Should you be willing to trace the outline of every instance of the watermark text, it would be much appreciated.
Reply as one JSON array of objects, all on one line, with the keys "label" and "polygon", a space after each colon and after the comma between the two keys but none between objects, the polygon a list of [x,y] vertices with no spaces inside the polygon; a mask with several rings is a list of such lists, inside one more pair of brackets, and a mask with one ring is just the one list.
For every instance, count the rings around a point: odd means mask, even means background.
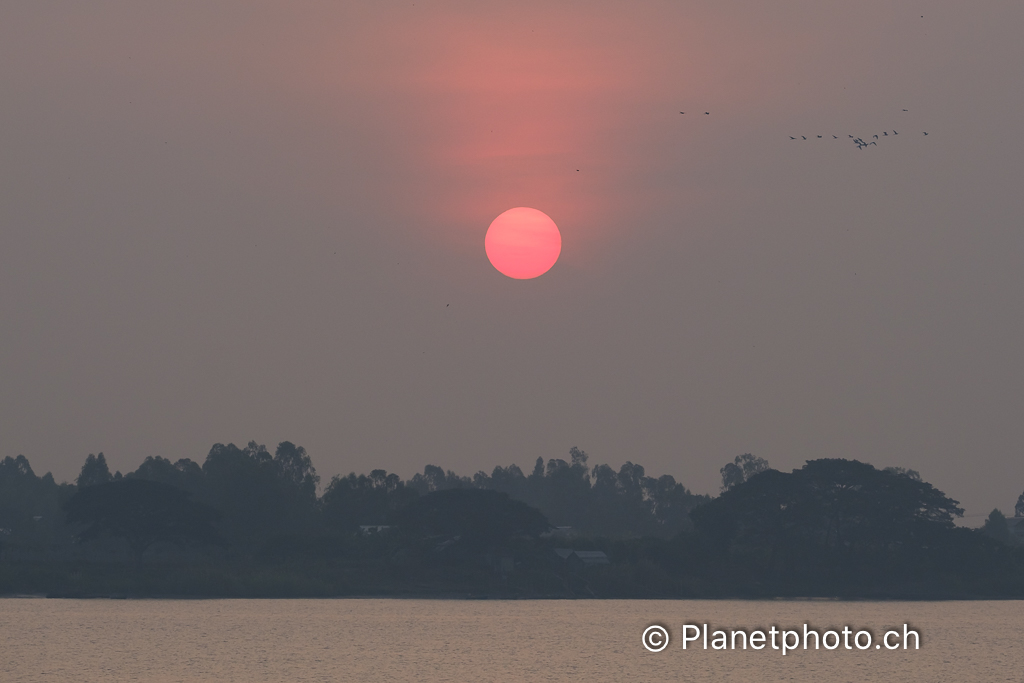
[{"label": "watermark text", "polygon": [[[871,629],[856,629],[849,626],[826,629],[812,628],[807,624],[795,629],[780,629],[773,625],[767,629],[726,629],[712,628],[707,624],[683,623],[680,641],[682,649],[727,650],[778,650],[783,656],[797,649],[810,650],[895,650],[920,649],[920,633],[905,623],[900,629],[888,629],[878,638]],[[667,628],[658,624],[652,624],[645,629],[642,636],[643,647],[652,652],[661,652],[667,648],[670,640],[670,634]]]}]

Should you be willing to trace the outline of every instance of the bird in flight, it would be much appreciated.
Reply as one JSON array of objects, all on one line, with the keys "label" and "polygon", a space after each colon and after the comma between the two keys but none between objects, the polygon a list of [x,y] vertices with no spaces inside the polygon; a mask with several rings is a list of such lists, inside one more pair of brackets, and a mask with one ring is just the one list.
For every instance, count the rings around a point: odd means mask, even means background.
[{"label": "bird in flight", "polygon": [[922,133],[926,136],[929,134],[926,132]]},{"label": "bird in flight", "polygon": [[705,112],[705,115],[709,115],[709,112]]}]

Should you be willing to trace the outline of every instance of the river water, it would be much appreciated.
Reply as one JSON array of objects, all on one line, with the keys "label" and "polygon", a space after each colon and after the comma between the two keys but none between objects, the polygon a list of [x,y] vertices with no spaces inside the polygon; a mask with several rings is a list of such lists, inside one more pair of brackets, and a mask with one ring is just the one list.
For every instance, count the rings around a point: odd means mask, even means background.
[{"label": "river water", "polygon": [[[375,599],[301,600],[63,600],[0,598],[0,682],[13,683],[32,681],[90,683],[118,681],[172,682],[183,681],[295,682],[390,681],[450,682],[491,681],[887,681],[971,681],[1024,683],[1024,602],[646,601],[486,601]],[[835,650],[772,649],[768,629],[803,631],[804,624],[822,634],[829,630],[869,631],[873,642],[863,650],[840,643]],[[767,633],[763,649],[731,649],[711,650],[715,630]],[[666,627],[670,640],[662,652],[649,652],[640,641],[643,631],[654,623]],[[908,650],[901,646],[904,625],[920,634],[919,650],[910,633]],[[898,633],[888,637],[893,650],[878,646],[889,628]],[[709,646],[704,650],[702,624],[708,623]],[[701,634],[684,649],[683,638],[697,636],[696,624]]]}]

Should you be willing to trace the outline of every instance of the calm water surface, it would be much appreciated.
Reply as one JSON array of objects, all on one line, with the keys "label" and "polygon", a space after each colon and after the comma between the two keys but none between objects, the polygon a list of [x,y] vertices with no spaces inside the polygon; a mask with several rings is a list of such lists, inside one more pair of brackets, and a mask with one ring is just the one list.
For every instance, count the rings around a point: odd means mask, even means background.
[{"label": "calm water surface", "polygon": [[[421,681],[426,683],[484,681],[833,681],[1024,682],[1024,602],[625,601],[244,600],[160,601],[0,599],[0,682],[205,681]],[[716,651],[681,647],[682,624],[696,622],[726,628],[802,628],[804,622],[823,630],[833,627],[873,630],[876,641],[887,628],[909,624],[921,633],[920,650],[844,650],[793,651],[783,657],[778,650]],[[665,624],[673,638],[664,652],[650,653],[641,644],[641,632],[652,623]]]}]

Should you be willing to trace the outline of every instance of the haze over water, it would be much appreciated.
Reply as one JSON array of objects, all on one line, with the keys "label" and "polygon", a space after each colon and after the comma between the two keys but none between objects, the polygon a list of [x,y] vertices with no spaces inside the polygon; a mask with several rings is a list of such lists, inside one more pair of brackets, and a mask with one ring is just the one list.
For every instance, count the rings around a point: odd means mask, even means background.
[{"label": "haze over water", "polygon": [[[1024,651],[1020,642],[1024,613],[1020,602],[613,601],[247,600],[178,601],[42,600],[4,599],[0,601],[0,678],[9,683],[72,681],[83,683],[139,680],[157,683],[176,681],[522,681],[752,681],[1013,681],[1024,681]],[[877,639],[887,629],[908,623],[921,633],[921,650],[795,651],[783,657],[778,650],[708,651],[681,647],[682,623],[704,623],[723,628],[801,628],[805,622],[822,631],[829,628],[871,629]],[[640,633],[652,622],[666,625],[674,638],[665,651],[651,654],[641,646]]]}]

